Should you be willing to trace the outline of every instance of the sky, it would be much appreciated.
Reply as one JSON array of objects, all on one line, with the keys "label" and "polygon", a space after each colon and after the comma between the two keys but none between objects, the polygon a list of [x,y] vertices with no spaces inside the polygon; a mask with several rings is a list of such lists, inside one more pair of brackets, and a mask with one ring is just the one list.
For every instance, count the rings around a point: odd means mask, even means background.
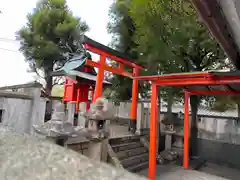
[{"label": "sky", "polygon": [[[0,0],[0,11],[3,11],[0,15],[0,25],[1,23],[0,33],[0,86],[12,85],[30,82],[33,81],[35,76],[31,73],[27,73],[28,65],[24,60],[24,56],[18,51],[19,47],[19,43],[15,40],[16,33],[19,29],[25,25],[26,21],[26,15],[33,10],[36,4],[37,0]],[[67,0],[68,6],[72,11],[74,15],[82,18],[82,20],[86,21],[90,28],[90,31],[86,35],[95,40],[105,45],[108,45],[111,39],[111,37],[107,32],[108,14],[110,5],[112,4],[113,0]]]}]

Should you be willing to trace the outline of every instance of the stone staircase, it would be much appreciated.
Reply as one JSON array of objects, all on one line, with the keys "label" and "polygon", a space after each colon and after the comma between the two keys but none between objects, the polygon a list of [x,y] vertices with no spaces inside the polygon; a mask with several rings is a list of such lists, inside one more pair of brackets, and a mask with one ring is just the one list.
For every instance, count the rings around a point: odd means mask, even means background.
[{"label": "stone staircase", "polygon": [[113,138],[109,140],[109,143],[116,157],[123,168],[131,172],[138,172],[140,171],[148,168],[148,159],[149,157],[148,150],[140,140],[140,136],[134,135],[135,136],[130,136],[118,138]]}]

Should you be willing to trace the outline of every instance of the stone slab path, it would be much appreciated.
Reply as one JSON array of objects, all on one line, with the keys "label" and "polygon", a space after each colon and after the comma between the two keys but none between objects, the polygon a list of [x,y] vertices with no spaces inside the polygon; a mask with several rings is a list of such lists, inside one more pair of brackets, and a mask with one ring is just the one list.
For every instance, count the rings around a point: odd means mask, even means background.
[{"label": "stone slab path", "polygon": [[[157,174],[156,180],[236,180],[234,179],[230,179],[214,175],[210,174],[211,172],[210,170],[210,173],[202,172],[191,170],[185,170],[181,167],[175,165],[171,165],[161,165],[157,166],[157,170],[156,174]],[[145,170],[139,173],[139,174],[146,177],[148,176],[148,170]],[[238,179],[240,178],[234,177]]]}]

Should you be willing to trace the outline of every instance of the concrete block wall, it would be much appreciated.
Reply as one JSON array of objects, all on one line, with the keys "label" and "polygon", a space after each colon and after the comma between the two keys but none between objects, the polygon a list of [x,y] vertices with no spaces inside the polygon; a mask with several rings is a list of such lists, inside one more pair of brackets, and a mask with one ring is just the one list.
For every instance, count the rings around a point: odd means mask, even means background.
[{"label": "concrete block wall", "polygon": [[13,128],[18,132],[33,134],[33,130],[32,125],[39,125],[44,123],[45,110],[46,104],[46,100],[40,97],[41,93],[42,86],[38,83],[31,83],[27,84],[17,85],[14,86],[0,87],[0,107],[2,111],[1,124],[9,126]]},{"label": "concrete block wall", "polygon": [[7,125],[12,127],[18,132],[30,132],[29,119],[30,121],[29,116],[31,108],[32,100],[30,99],[19,99],[5,98],[1,98],[0,100],[2,104],[2,107],[1,107],[3,111],[2,118],[2,123],[3,125]]}]

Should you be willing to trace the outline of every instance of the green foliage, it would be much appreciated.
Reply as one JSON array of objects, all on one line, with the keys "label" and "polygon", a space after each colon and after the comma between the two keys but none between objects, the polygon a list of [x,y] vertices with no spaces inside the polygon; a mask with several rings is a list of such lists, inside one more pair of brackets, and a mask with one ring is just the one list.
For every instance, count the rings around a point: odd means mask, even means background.
[{"label": "green foliage", "polygon": [[214,99],[211,105],[211,109],[216,111],[223,112],[228,110],[232,110],[236,109],[237,106],[236,105],[240,104],[240,96],[238,95],[230,95],[226,96],[218,96],[214,97]]},{"label": "green foliage", "polygon": [[18,39],[20,39],[21,45],[20,49],[23,53],[32,71],[37,72],[40,70],[44,73],[44,78],[46,82],[46,88],[48,93],[51,92],[52,84],[52,77],[50,76],[50,72],[53,71],[54,67],[62,64],[75,53],[76,53],[81,49],[81,45],[79,42],[79,38],[81,34],[85,33],[88,29],[87,24],[78,18],[74,17],[67,5],[65,0],[41,0],[37,5],[33,12],[28,14],[27,19],[27,24],[23,27],[17,32]]},{"label": "green foliage", "polygon": [[198,71],[206,70],[211,67],[223,54],[218,44],[213,40],[205,26],[200,22],[196,13],[192,6],[190,1],[186,0],[163,0],[159,1],[151,0],[147,1],[133,0],[131,10],[131,14],[137,27],[137,34],[135,38],[139,45],[137,50],[143,54],[142,59],[151,66],[155,66],[159,63],[160,69],[163,73]]},{"label": "green foliage", "polygon": [[[148,67],[149,71],[154,73],[159,72],[160,74],[197,71],[202,71],[214,68],[219,63],[219,59],[224,57],[223,52],[218,44],[213,39],[204,25],[199,21],[198,16],[192,6],[190,1],[186,0],[163,0],[159,1],[151,0],[146,1],[138,0],[133,0],[131,6],[131,15],[136,25],[136,32],[135,39],[138,44],[137,51],[142,54],[139,61],[143,61],[146,67]],[[174,89],[176,95],[181,95],[181,91]]]},{"label": "green foliage", "polygon": [[108,25],[108,32],[113,35],[111,45],[119,51],[125,53],[130,56],[134,59],[138,59],[138,55],[136,51],[132,48],[137,46],[137,45],[133,39],[133,36],[135,32],[135,27],[134,23],[129,15],[129,9],[131,0],[117,0],[116,2],[112,4],[109,14],[110,14],[110,21]]},{"label": "green foliage", "polygon": [[51,96],[58,97],[63,97],[64,93],[64,89],[63,85],[55,85],[52,89]]},{"label": "green foliage", "polygon": [[[135,31],[135,27],[134,23],[128,13],[131,1],[132,0],[118,0],[113,3],[111,8],[110,9],[110,21],[108,25],[108,32],[113,35],[112,40],[111,46],[115,48],[117,50],[129,56],[133,59],[137,61],[138,57],[138,52],[137,54],[136,47],[138,46],[135,42],[133,38]],[[132,80],[129,78],[117,75],[114,75],[112,79],[108,80],[113,83],[111,90],[115,93],[111,93],[113,98],[117,100],[127,100],[131,99],[132,93]],[[144,91],[145,87],[142,83],[140,86],[140,92],[142,92],[142,95],[145,95]]]},{"label": "green foliage", "polygon": [[[223,112],[227,110],[236,110],[236,106],[239,111],[240,105],[240,96],[238,95],[229,95],[227,96],[217,96],[211,97],[211,102],[208,106],[212,109],[218,111]],[[225,59],[224,61],[224,65],[222,68],[220,64],[219,67],[220,68],[228,70],[235,70],[235,68],[234,66],[229,59]]]}]

